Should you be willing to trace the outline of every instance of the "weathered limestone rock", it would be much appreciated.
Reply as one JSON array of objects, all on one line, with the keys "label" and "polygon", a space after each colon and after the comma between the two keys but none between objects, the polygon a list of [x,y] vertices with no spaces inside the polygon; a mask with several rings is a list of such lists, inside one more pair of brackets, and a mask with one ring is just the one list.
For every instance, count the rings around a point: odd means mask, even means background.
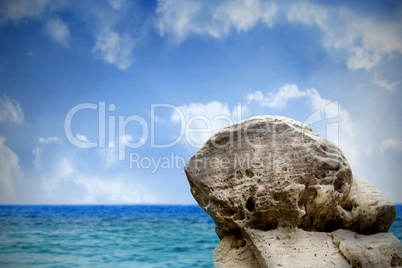
[{"label": "weathered limestone rock", "polygon": [[360,235],[353,232],[341,229],[330,233],[322,232],[309,232],[296,228],[286,228],[280,227],[276,229],[268,231],[263,231],[252,229],[247,230],[249,238],[252,242],[243,243],[245,246],[236,248],[236,241],[230,236],[230,246],[227,241],[228,237],[225,237],[219,244],[214,251],[214,261],[215,267],[296,267],[337,267],[341,268],[348,267],[402,267],[402,260],[401,255],[402,249],[402,245],[398,239],[390,232],[370,235]]},{"label": "weathered limestone rock", "polygon": [[217,268],[234,268],[238,267],[247,268],[260,267],[255,256],[253,250],[250,249],[250,244],[246,244],[245,240],[237,238],[233,236],[224,237],[215,249],[213,253],[214,261],[214,266]]},{"label": "weathered limestone rock", "polygon": [[[353,176],[348,162],[338,147],[313,132],[308,126],[288,118],[275,116],[259,116],[225,128],[213,135],[189,161],[185,168],[192,194],[199,204],[216,222],[216,232],[222,241],[214,251],[215,266],[223,267],[275,267],[274,261],[287,267],[285,260],[292,261],[293,255],[298,256],[297,252],[291,255],[288,246],[293,243],[300,249],[301,255],[305,256],[307,247],[319,257],[310,267],[327,265],[333,262],[333,267],[343,267],[354,262],[364,264],[381,263],[373,261],[367,263],[345,254],[341,247],[363,241],[358,234],[366,235],[373,234],[382,246],[374,250],[378,254],[394,251],[393,261],[397,264],[402,256],[399,240],[393,242],[394,236],[389,233],[377,239],[377,233],[387,232],[396,215],[396,209],[392,203],[366,181]],[[341,240],[338,229],[350,230],[357,236],[341,236],[346,238]],[[328,262],[323,260],[321,247],[327,247]],[[277,238],[286,233],[287,239],[279,240],[269,238],[278,231]],[[361,250],[356,252],[356,256],[364,256],[364,242]],[[273,247],[265,243],[272,240]],[[384,257],[381,261],[390,261]],[[277,259],[280,254],[282,262]]]},{"label": "weathered limestone rock", "polygon": [[[217,232],[219,236],[236,235],[238,231],[247,227],[262,230],[270,230],[279,226],[288,227],[298,227],[305,230],[318,231],[331,231],[341,228],[361,233],[373,233],[387,231],[395,218],[396,212],[394,205],[373,187],[367,188],[369,184],[353,178],[349,164],[341,151],[335,145],[314,133],[306,125],[284,117],[276,117],[260,116],[226,128],[217,133],[190,159],[185,168],[194,198],[211,216],[217,223]],[[368,198],[366,191],[371,194]]]},{"label": "weathered limestone rock", "polygon": [[332,233],[333,242],[340,252],[352,267],[402,267],[402,244],[391,232],[383,233],[379,233],[372,235],[358,235],[352,232],[340,229]]}]

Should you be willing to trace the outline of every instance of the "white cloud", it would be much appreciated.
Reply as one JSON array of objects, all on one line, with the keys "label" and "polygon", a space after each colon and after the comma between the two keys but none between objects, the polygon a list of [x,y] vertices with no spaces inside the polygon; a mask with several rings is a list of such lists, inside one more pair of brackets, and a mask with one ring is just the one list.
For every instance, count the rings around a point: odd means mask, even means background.
[{"label": "white cloud", "polygon": [[0,122],[10,121],[15,123],[22,124],[24,120],[24,115],[19,103],[16,100],[12,100],[8,98],[5,94],[2,98],[0,95]]},{"label": "white cloud", "polygon": [[233,1],[228,1],[221,3],[223,4],[218,5],[213,15],[213,18],[221,22],[221,27],[223,33],[227,33],[233,28],[238,31],[246,31],[250,29],[256,25],[260,22],[264,23],[266,26],[271,27],[274,23],[275,18],[278,8],[274,3],[272,3],[256,0],[237,0]]},{"label": "white cloud", "polygon": [[269,92],[265,97],[261,91],[257,91],[248,95],[246,99],[250,102],[255,102],[259,103],[262,107],[275,108],[282,108],[286,107],[287,100],[301,98],[307,96],[306,92],[300,91],[297,85],[293,84],[287,84],[281,87],[280,87],[277,93],[273,93]]},{"label": "white cloud", "polygon": [[[65,195],[66,189],[72,189],[80,194],[76,195],[72,193],[67,196],[69,202],[88,204],[97,203],[154,203],[156,199],[153,195],[146,187],[139,183],[134,181],[132,177],[126,177],[125,175],[115,174],[111,176],[102,171],[96,171],[91,168],[87,168],[79,161],[86,161],[76,155],[75,158],[68,157],[63,157],[59,159],[46,159],[50,162],[44,164],[48,165],[50,164],[54,165],[54,170],[50,171],[41,175],[41,186],[44,192],[48,202],[60,202],[59,195]],[[84,168],[78,168],[78,166],[84,166]]]},{"label": "white cloud", "polygon": [[[316,89],[312,88],[311,89],[307,89],[306,92],[308,95],[310,99],[311,105],[311,110],[313,111],[317,110],[322,109],[328,104],[332,103],[332,101],[321,97],[319,93]],[[334,113],[333,111],[332,114]]]},{"label": "white cloud", "polygon": [[376,50],[363,48],[364,47],[356,47],[354,46],[349,49],[349,56],[346,63],[348,68],[352,70],[363,69],[369,70],[370,69],[379,63],[381,59],[381,57],[380,53]]},{"label": "white cloud", "polygon": [[254,102],[260,104],[261,106],[273,109],[286,107],[289,100],[294,99],[306,98],[308,101],[311,114],[304,119],[304,123],[314,128],[320,135],[334,143],[340,147],[352,164],[353,163],[357,163],[358,157],[365,148],[360,146],[357,141],[356,134],[356,127],[352,120],[348,111],[341,106],[338,102],[323,98],[316,89],[312,88],[304,91],[299,89],[297,85],[293,84],[287,84],[279,88],[278,92],[274,93],[270,92],[265,96],[261,91],[257,91],[248,95],[247,97],[249,104]]},{"label": "white cloud", "polygon": [[[119,150],[123,150],[124,147],[129,144],[133,142],[134,138],[131,136],[127,134],[122,134],[118,139],[118,144],[114,141],[109,141],[107,147],[105,148],[100,148],[100,151],[99,151],[101,155],[104,159],[106,164],[106,168],[110,168],[114,166],[118,163],[119,159],[120,156],[121,158],[124,154],[119,155]],[[144,142],[142,139],[140,142]]]},{"label": "white cloud", "polygon": [[[306,90],[310,103],[310,107],[313,114],[318,113],[319,117],[314,120],[305,123],[309,125],[320,122],[326,127],[321,134],[323,136],[338,146],[342,150],[352,166],[357,166],[358,158],[368,149],[360,144],[356,135],[357,131],[357,128],[348,111],[341,106],[338,102],[321,97],[319,93],[316,89],[312,88]],[[307,121],[311,119],[307,117]]]},{"label": "white cloud", "polygon": [[127,70],[132,65],[133,61],[133,56],[132,52],[135,46],[135,42],[133,38],[126,34],[121,35],[118,33],[111,30],[107,30],[102,33],[96,36],[95,46],[92,51],[97,57],[103,60],[108,63],[116,66],[122,70]]},{"label": "white cloud", "polygon": [[390,139],[383,140],[381,144],[381,147],[384,149],[394,149],[400,151],[402,151],[402,142],[401,140],[389,138]]},{"label": "white cloud", "polygon": [[397,53],[402,54],[402,40],[400,34],[402,30],[402,24],[398,22],[387,22],[372,18],[363,17],[353,11],[343,8],[333,8],[307,3],[309,2],[300,2],[289,7],[287,11],[287,19],[292,22],[298,22],[310,26],[317,26],[323,33],[323,46],[329,50],[333,49],[347,52],[346,64],[348,68],[352,70],[363,69],[367,70],[371,69],[379,63],[385,55],[392,56],[393,53]]},{"label": "white cloud", "polygon": [[32,151],[32,153],[34,157],[34,162],[35,170],[38,171],[41,169],[42,163],[42,158],[43,150],[42,146],[44,145],[51,144],[60,144],[62,143],[60,139],[56,136],[50,136],[45,138],[43,137],[39,137],[38,142],[39,142],[39,146],[35,147]]},{"label": "white cloud", "polygon": [[290,21],[299,22],[308,25],[313,26],[317,25],[321,28],[325,28],[329,15],[327,9],[323,8],[323,7],[306,2],[290,5],[287,11],[287,19]]},{"label": "white cloud", "polygon": [[32,18],[36,18],[42,15],[45,11],[49,3],[49,0],[14,0],[12,1],[2,1],[0,5],[0,21],[3,22],[10,20],[14,22],[27,17]]},{"label": "white cloud", "polygon": [[58,18],[52,18],[54,19],[50,19],[46,22],[45,27],[46,34],[50,36],[53,40],[61,44],[67,48],[70,34],[68,26],[62,21]]},{"label": "white cloud", "polygon": [[35,147],[32,151],[33,156],[34,154],[34,162],[35,170],[37,170],[38,171],[41,167],[42,150],[40,147]]},{"label": "white cloud", "polygon": [[184,1],[180,0],[172,1],[167,0],[165,1],[158,1],[157,13],[159,16],[158,25],[157,25],[159,32],[162,36],[166,34],[170,34],[174,36],[179,42],[185,39],[189,34],[204,31],[209,32],[213,36],[218,35],[208,27],[205,27],[203,31],[195,22],[195,17],[200,14],[203,7],[201,3],[192,0]]},{"label": "white cloud", "polygon": [[41,185],[42,189],[47,193],[48,198],[52,198],[57,195],[57,194],[60,189],[60,184],[63,182],[67,182],[73,180],[76,175],[75,167],[73,161],[66,157],[59,159],[48,159],[46,165],[50,164],[54,166],[54,170],[50,171],[48,169],[46,174],[42,174],[41,181]]},{"label": "white cloud", "polygon": [[380,79],[380,78],[377,73],[374,73],[373,80],[372,82],[376,85],[386,90],[390,91],[394,90],[395,86],[399,83],[395,82],[391,83],[388,81]]},{"label": "white cloud", "polygon": [[193,35],[207,35],[216,38],[220,38],[228,34],[231,30],[242,31],[246,31],[253,27],[259,23],[263,23],[269,27],[273,26],[278,8],[274,3],[270,3],[258,0],[212,1],[186,0],[159,0],[157,9],[158,19],[157,27],[161,35],[171,35],[178,43]]},{"label": "white cloud", "polygon": [[85,193],[81,200],[77,200],[77,202],[86,204],[97,203],[149,203],[155,203],[155,197],[150,193],[146,187],[127,179],[115,177],[112,179],[93,176],[83,176],[79,175],[73,180],[76,184],[84,187]]},{"label": "white cloud", "polygon": [[111,5],[114,10],[120,10],[126,2],[125,0],[108,0],[109,4]]},{"label": "white cloud", "polygon": [[[392,53],[402,53],[402,41],[400,33],[402,30],[402,26],[399,22],[398,24],[390,23],[372,19],[362,18],[351,12],[346,12],[345,18],[349,28],[345,29],[346,30],[350,29],[348,34],[352,36],[350,43],[346,42],[345,45],[352,48],[350,52],[351,54],[348,60],[348,67],[353,70],[361,68],[368,70],[378,64],[385,55],[392,55]],[[361,43],[358,45],[355,43]]]},{"label": "white cloud", "polygon": [[[38,140],[39,143],[43,144],[58,143],[59,143],[60,145],[61,141],[57,136],[51,136],[44,138],[45,137],[40,137]],[[78,133],[77,136],[79,135]]]},{"label": "white cloud", "polygon": [[75,138],[79,141],[84,143],[88,143],[90,142],[88,138],[84,135],[77,133]]},{"label": "white cloud", "polygon": [[92,148],[96,147],[96,142],[92,141],[90,141],[88,137],[79,133],[78,132],[75,136],[76,142],[78,141],[79,145],[72,143],[77,146],[76,147],[84,149]]},{"label": "white cloud", "polygon": [[101,153],[103,156],[105,160],[106,166],[106,168],[109,168],[117,164],[118,162],[118,153],[116,147],[116,145],[114,141],[110,141],[107,147],[101,149]]},{"label": "white cloud", "polygon": [[236,107],[231,111],[227,104],[215,101],[204,104],[202,103],[191,103],[188,105],[178,106],[176,112],[173,112],[170,120],[175,123],[182,125],[180,126],[184,131],[185,142],[191,147],[198,148],[213,134],[218,130],[222,128],[235,123],[241,119],[241,114],[238,112],[245,112]]},{"label": "white cloud", "polygon": [[232,112],[232,117],[234,120],[234,122],[238,122],[242,120],[243,117],[249,113],[249,110],[247,106],[242,104],[241,102],[238,102],[236,106],[234,108]]},{"label": "white cloud", "polygon": [[[279,88],[276,93],[269,93],[265,95],[259,91],[249,94],[247,97],[249,104],[255,102],[261,106],[273,109],[286,107],[289,100],[294,99],[307,98],[312,114],[306,118],[305,123],[311,125],[320,122],[323,129],[320,134],[334,143],[340,146],[351,162],[356,162],[359,155],[365,149],[358,144],[356,136],[356,127],[352,120],[348,111],[341,106],[338,102],[323,98],[316,89],[312,88],[304,91],[299,89],[297,85],[293,84],[287,84]],[[205,104],[199,103],[194,103],[177,107],[182,114],[174,112],[171,117],[171,121],[175,123],[181,124],[181,128],[185,130],[185,141],[191,146],[197,148],[201,145],[213,134],[220,129],[241,120],[242,115],[236,117],[237,106],[231,112],[227,105],[216,101]],[[242,106],[242,114],[248,110],[248,106]]]},{"label": "white cloud", "polygon": [[57,170],[59,177],[63,179],[67,179],[75,175],[75,168],[73,163],[72,160],[71,160],[67,158],[63,158],[58,164]]},{"label": "white cloud", "polygon": [[172,37],[179,43],[193,35],[206,35],[215,38],[220,38],[229,35],[231,31],[247,31],[260,24],[272,27],[280,19],[281,9],[285,12],[287,21],[293,23],[300,23],[310,27],[317,27],[322,33],[322,45],[330,52],[339,51],[346,54],[345,63],[348,68],[352,70],[362,69],[369,70],[378,65],[384,56],[391,56],[395,53],[402,54],[402,41],[401,37],[402,25],[399,21],[387,21],[374,18],[364,17],[353,11],[343,8],[313,4],[305,1],[288,4],[283,2],[278,3],[258,0],[237,0],[231,1],[227,0],[213,1],[189,0],[159,0],[157,10],[158,19],[157,27],[161,35],[168,35]]},{"label": "white cloud", "polygon": [[327,99],[321,97],[319,93],[316,89],[312,88],[313,89],[307,89],[306,92],[310,99],[311,106],[311,110],[314,111],[324,109],[325,115],[325,119],[337,118],[339,116],[341,121],[343,130],[351,135],[352,135],[353,131],[353,125],[348,111],[344,109],[341,105],[339,105],[338,101],[334,101]]},{"label": "white cloud", "polygon": [[22,172],[19,163],[19,159],[17,155],[9,148],[5,144],[5,138],[0,135],[0,203],[12,203],[15,197],[15,193],[13,184],[17,181],[22,177]]},{"label": "white cloud", "polygon": [[[66,1],[32,0],[14,0],[12,1],[0,1],[0,26],[10,21],[17,22],[27,18],[44,22],[44,33],[57,42],[65,47],[69,47],[70,31],[68,25],[56,16],[58,12],[74,12],[86,25],[86,27],[94,37],[94,46],[91,52],[96,57],[109,64],[115,65],[122,70],[127,70],[134,63],[133,53],[136,43],[130,32],[132,29],[126,25],[127,14],[132,11],[127,6],[127,0],[108,0],[108,5],[100,4],[95,4],[91,1],[82,1],[78,3]],[[118,32],[111,29],[116,28],[127,30],[125,34]]]}]

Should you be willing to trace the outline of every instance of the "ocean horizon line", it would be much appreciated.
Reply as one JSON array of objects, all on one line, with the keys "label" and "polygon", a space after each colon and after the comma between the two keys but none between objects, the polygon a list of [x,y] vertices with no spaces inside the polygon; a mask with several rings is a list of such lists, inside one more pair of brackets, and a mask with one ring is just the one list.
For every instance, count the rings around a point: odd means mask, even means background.
[{"label": "ocean horizon line", "polygon": [[0,204],[0,207],[5,206],[197,206],[201,208],[198,204],[177,204],[171,203],[173,204],[163,203],[110,203],[88,204],[82,203],[84,204],[40,204],[42,203],[34,204],[15,204],[11,203],[9,204]]},{"label": "ocean horizon line", "polygon": [[[34,204],[15,204],[12,203],[8,204],[0,204],[0,207],[5,206],[197,206],[201,208],[198,204],[177,204],[171,203],[173,204],[165,203],[109,203],[89,204],[84,204],[86,203],[81,204],[77,203],[78,204],[40,204],[42,203]],[[402,206],[402,201],[401,203],[397,203],[393,202],[394,205],[398,206]]]}]

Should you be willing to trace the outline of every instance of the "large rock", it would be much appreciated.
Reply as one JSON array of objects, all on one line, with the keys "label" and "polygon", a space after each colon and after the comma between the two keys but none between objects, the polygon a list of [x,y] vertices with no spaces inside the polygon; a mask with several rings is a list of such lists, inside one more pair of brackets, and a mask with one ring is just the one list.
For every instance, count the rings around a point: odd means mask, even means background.
[{"label": "large rock", "polygon": [[[226,258],[235,260],[222,252],[230,252],[253,267],[264,267],[268,264],[266,256],[271,256],[269,249],[260,247],[259,237],[263,237],[276,230],[295,230],[296,235],[302,232],[312,233],[313,238],[319,240],[324,237],[328,244],[334,245],[334,236],[328,234],[340,228],[364,235],[387,232],[396,215],[396,210],[393,204],[365,180],[353,176],[351,169],[345,157],[338,147],[316,134],[307,126],[301,123],[284,117],[259,116],[225,128],[213,135],[189,161],[185,168],[192,194],[199,204],[215,221],[217,234],[222,240],[215,252],[215,263],[217,267]],[[330,254],[338,255],[333,261],[338,264],[345,260],[337,245]],[[399,259],[402,255],[400,248],[395,251]],[[264,235],[255,236],[256,232]],[[247,267],[243,265],[232,267]]]},{"label": "large rock", "polygon": [[353,232],[341,229],[330,233],[322,232],[309,232],[296,228],[284,228],[280,227],[269,231],[263,231],[252,229],[247,230],[249,239],[243,240],[238,240],[232,236],[226,237],[221,241],[214,251],[214,264],[216,268],[271,267],[337,267],[341,268],[348,267],[402,267],[402,246],[399,240],[390,232],[370,235],[360,235]]}]

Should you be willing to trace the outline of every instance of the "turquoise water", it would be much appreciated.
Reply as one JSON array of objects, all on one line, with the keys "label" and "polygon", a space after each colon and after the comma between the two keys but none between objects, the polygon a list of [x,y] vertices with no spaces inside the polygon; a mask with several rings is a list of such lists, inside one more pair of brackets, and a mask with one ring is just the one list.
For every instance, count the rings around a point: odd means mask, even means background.
[{"label": "turquoise water", "polygon": [[397,215],[396,219],[392,225],[390,229],[399,240],[402,241],[402,204],[397,204],[396,206],[395,204],[397,211]]},{"label": "turquoise water", "polygon": [[[212,267],[212,251],[219,241],[214,231],[214,223],[206,213],[197,206],[0,206],[0,267],[141,267]],[[391,229],[402,242],[402,205],[397,205],[398,215]]]},{"label": "turquoise water", "polygon": [[214,230],[214,223],[204,211],[197,206],[0,206],[0,267],[72,267],[76,266],[85,267],[212,267],[212,251],[219,241]]}]

